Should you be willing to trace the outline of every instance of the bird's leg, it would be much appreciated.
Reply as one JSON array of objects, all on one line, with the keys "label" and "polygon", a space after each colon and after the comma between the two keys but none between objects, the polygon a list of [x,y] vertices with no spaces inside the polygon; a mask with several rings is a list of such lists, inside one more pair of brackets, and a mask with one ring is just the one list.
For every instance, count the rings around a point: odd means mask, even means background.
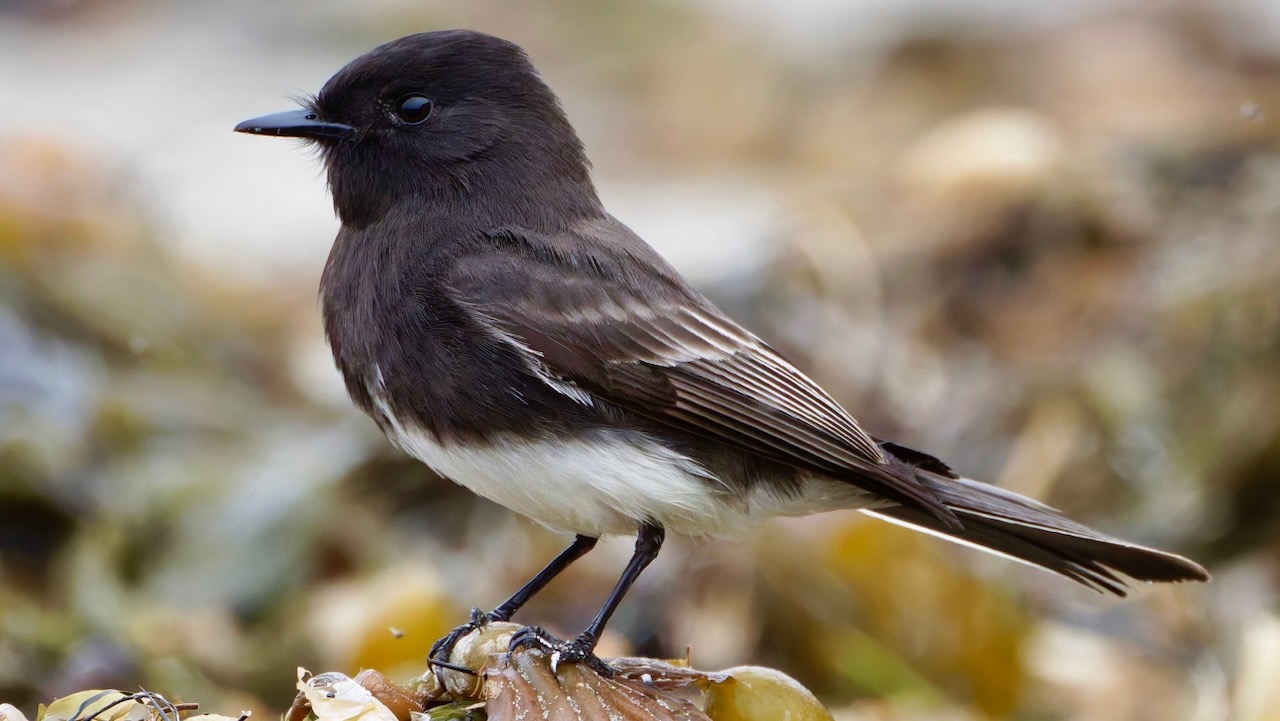
[{"label": "bird's leg", "polygon": [[503,603],[489,613],[473,608],[468,622],[459,626],[432,645],[427,658],[430,663],[447,662],[456,643],[469,633],[494,621],[506,621],[527,602],[574,562],[594,548],[599,539],[579,534],[570,546],[563,551],[537,574]]},{"label": "bird's leg", "polygon": [[664,528],[648,523],[641,526],[637,539],[634,553],[616,585],[591,623],[583,633],[571,641],[563,641],[556,639],[539,627],[526,627],[514,634],[511,640],[509,650],[513,650],[525,645],[537,645],[551,651],[553,666],[565,662],[584,662],[602,676],[613,676],[614,670],[594,655],[594,649],[606,625],[622,599],[646,567],[657,557],[665,537]]}]

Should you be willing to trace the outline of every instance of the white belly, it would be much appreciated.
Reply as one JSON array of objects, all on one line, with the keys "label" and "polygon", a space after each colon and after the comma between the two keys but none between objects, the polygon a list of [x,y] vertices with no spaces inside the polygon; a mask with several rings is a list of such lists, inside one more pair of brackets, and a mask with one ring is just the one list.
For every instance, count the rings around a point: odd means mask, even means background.
[{"label": "white belly", "polygon": [[388,435],[392,442],[439,473],[478,494],[553,529],[592,536],[633,535],[641,522],[654,522],[671,533],[694,536],[729,535],[750,525],[753,519],[782,515],[804,515],[825,510],[868,507],[870,499],[865,493],[848,483],[813,477],[804,479],[801,493],[780,499],[762,484],[746,495],[734,492],[696,462],[637,432],[598,430],[590,440],[575,440],[503,438],[484,446],[442,445],[427,431],[401,424],[376,395],[375,400],[390,424]]},{"label": "white belly", "polygon": [[621,433],[602,432],[592,443],[576,440],[569,441],[504,439],[484,447],[442,446],[430,434],[408,430],[392,439],[402,448],[440,474],[493,501],[556,530],[592,535],[634,534],[642,521],[652,521],[675,533],[696,535],[717,532],[735,499],[694,462],[648,439],[623,438]]}]

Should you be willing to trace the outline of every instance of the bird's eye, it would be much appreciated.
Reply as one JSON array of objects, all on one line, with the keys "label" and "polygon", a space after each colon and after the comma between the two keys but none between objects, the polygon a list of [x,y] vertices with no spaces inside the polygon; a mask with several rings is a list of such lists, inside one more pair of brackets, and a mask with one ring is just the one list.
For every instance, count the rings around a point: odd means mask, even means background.
[{"label": "bird's eye", "polygon": [[416,125],[426,120],[432,111],[432,100],[420,95],[409,95],[400,99],[397,103],[395,110],[396,115],[399,120],[407,124]]}]

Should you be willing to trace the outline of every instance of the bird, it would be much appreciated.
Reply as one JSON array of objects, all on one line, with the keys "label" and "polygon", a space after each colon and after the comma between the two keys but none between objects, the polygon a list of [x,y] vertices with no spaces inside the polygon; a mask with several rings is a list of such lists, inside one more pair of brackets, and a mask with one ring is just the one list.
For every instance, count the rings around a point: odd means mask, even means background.
[{"label": "bird", "polygon": [[869,434],[843,406],[779,352],[717,308],[638,235],[606,211],[597,195],[584,147],[557,98],[519,45],[479,31],[456,29],[413,34],[380,45],[345,66],[296,109],[246,120],[233,128],[241,133],[302,139],[319,149],[340,227],[321,276],[320,292],[324,331],[349,395],[394,444],[444,477],[553,530],[575,536],[571,544],[511,597],[488,613],[480,611],[433,645],[428,659],[444,665],[458,639],[487,623],[506,620],[604,536],[635,536],[634,553],[598,612],[580,636],[563,641],[532,625],[514,634],[510,647],[540,646],[560,662],[582,662],[607,675],[612,668],[594,654],[602,632],[632,584],[658,555],[667,533],[702,539],[731,534],[763,518],[854,510],[1051,571],[1099,591],[1125,595],[1125,577],[1146,582],[1208,581],[1208,571],[1188,558],[1107,536],[1025,496],[965,477],[934,456]]}]

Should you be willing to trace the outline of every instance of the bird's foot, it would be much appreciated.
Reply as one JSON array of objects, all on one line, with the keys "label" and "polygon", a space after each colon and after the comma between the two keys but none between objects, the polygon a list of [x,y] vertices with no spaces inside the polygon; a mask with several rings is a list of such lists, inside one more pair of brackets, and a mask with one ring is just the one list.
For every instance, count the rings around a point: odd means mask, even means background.
[{"label": "bird's foot", "polygon": [[501,620],[477,608],[471,608],[469,621],[455,628],[432,645],[428,654],[428,662],[432,667],[439,682],[443,685],[444,680],[441,675],[444,669],[460,670],[449,662],[455,647],[462,638],[494,621]]},{"label": "bird's foot", "polygon": [[558,639],[539,627],[523,627],[512,636],[508,649],[509,653],[526,646],[540,648],[550,655],[551,669],[554,674],[561,663],[583,663],[602,677],[610,678],[615,674],[615,670],[595,655],[594,650],[598,640],[593,634],[585,633],[572,640],[566,641]]}]

